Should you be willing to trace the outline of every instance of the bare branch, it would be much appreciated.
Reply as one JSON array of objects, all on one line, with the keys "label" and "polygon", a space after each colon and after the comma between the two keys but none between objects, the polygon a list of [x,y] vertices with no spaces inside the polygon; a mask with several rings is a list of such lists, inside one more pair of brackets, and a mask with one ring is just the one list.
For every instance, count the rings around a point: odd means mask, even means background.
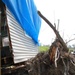
[{"label": "bare branch", "polygon": [[75,38],[71,39],[70,40],[66,42],[66,44],[74,40],[75,40]]}]

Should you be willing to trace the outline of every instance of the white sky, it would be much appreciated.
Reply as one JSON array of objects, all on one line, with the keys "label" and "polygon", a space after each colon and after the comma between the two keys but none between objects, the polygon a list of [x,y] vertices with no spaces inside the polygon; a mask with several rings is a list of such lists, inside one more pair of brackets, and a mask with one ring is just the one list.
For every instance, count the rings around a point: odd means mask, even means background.
[{"label": "white sky", "polygon": [[[75,32],[75,0],[34,0],[36,6],[38,10],[40,10],[43,15],[53,24],[54,24],[54,21],[57,25],[58,23],[58,19],[60,19],[59,26],[59,31],[64,40],[68,40],[74,38],[75,38],[75,34],[74,36]],[[41,31],[40,29],[39,39],[42,44],[47,45],[52,43],[54,38],[55,38],[55,35],[52,29],[42,20]],[[75,44],[75,40],[69,43],[70,44]]]}]

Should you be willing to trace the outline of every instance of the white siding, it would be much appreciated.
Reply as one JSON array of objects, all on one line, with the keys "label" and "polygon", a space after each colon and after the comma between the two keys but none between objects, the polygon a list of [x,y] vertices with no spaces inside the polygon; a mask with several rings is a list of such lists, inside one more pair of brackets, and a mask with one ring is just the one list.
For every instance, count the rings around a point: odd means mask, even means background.
[{"label": "white siding", "polygon": [[6,8],[7,18],[9,28],[11,41],[13,50],[14,59],[14,63],[17,63],[22,62],[30,58],[35,56],[38,52],[38,46],[36,45],[35,44],[31,38],[25,35],[25,33],[21,27],[12,15],[10,11],[7,9]]}]

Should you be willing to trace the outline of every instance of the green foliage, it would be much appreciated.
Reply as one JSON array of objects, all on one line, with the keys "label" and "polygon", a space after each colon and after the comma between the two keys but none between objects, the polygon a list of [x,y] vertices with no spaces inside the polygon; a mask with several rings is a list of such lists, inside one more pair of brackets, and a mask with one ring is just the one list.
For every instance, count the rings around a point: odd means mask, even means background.
[{"label": "green foliage", "polygon": [[50,46],[39,46],[39,50],[40,52],[44,52],[48,51],[49,47]]}]

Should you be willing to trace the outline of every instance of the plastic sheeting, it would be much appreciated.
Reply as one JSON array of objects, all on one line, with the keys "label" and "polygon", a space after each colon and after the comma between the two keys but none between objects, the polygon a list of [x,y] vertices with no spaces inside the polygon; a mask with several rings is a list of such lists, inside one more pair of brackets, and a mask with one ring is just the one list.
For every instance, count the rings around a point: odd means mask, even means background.
[{"label": "plastic sheeting", "polygon": [[38,43],[38,37],[41,24],[41,21],[39,15],[37,14],[37,10],[33,0],[2,0],[8,8],[17,21],[21,26],[26,33],[36,42],[34,43]]}]

